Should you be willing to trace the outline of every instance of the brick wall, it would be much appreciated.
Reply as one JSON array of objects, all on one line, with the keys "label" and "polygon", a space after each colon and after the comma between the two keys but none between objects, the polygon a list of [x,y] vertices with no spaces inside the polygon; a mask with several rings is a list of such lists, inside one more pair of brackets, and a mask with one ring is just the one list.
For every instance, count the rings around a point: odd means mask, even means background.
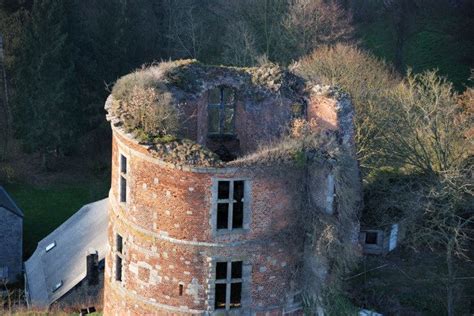
[{"label": "brick wall", "polygon": [[[236,138],[241,147],[237,154],[248,154],[256,150],[260,144],[265,143],[280,136],[282,132],[288,127],[291,119],[291,100],[283,97],[270,96],[257,102],[253,98],[249,98],[247,95],[237,94],[237,99],[235,105],[235,128]],[[208,99],[208,94],[206,91],[201,97],[187,102],[183,106],[184,114],[187,118],[184,123],[185,136],[213,150],[218,147],[212,140],[207,137],[208,127],[208,115],[207,111]]]},{"label": "brick wall", "polygon": [[[105,297],[104,306],[106,315],[121,314],[126,310],[133,314],[200,314],[213,312],[214,306],[214,295],[215,261],[228,259],[244,261],[244,276],[241,312],[272,311],[281,313],[290,306],[297,291],[297,269],[302,257],[303,234],[299,228],[298,208],[301,201],[300,192],[289,188],[297,188],[302,175],[299,169],[283,169],[278,172],[274,170],[242,168],[196,169],[191,170],[177,166],[166,165],[146,153],[146,149],[114,127],[113,143],[112,176],[109,240],[111,250],[106,261]],[[216,179],[246,179],[251,185],[248,227],[238,233],[216,234],[212,224],[212,182]],[[128,162],[127,174],[129,191],[126,204],[119,203],[119,154],[125,154]],[[124,241],[122,282],[114,280],[115,241],[116,234],[120,234]],[[179,295],[179,284],[183,285],[183,296]]]},{"label": "brick wall", "polygon": [[[300,315],[301,309],[297,298],[300,291],[304,261],[305,235],[301,207],[303,201],[310,201],[314,208],[311,212],[322,212],[332,216],[335,192],[334,179],[330,164],[318,164],[310,167],[308,173],[302,169],[281,165],[209,168],[174,165],[152,157],[147,148],[113,125],[112,179],[110,197],[109,253],[106,260],[104,306],[105,315],[192,315],[221,315],[220,311],[214,311],[216,262],[230,260],[243,261],[241,308],[230,314],[249,315]],[[235,127],[237,142],[227,144],[239,155],[251,153],[260,145],[280,136],[291,120],[292,101],[281,96],[270,96],[258,101],[247,95],[237,99]],[[330,98],[326,87],[318,87],[307,98],[306,119],[315,119],[323,130],[337,131],[340,143],[355,153],[351,102],[344,93]],[[218,179],[246,180],[248,193],[245,198],[247,214],[242,229],[224,234],[215,230],[215,193]],[[207,92],[182,105],[187,119],[183,131],[185,136],[213,150],[216,145],[207,136]],[[127,158],[127,203],[119,203],[120,154]],[[117,251],[115,247],[117,234],[123,237],[122,268],[122,281],[116,281],[114,277]],[[328,265],[323,258],[314,258],[314,266],[323,281],[328,272]],[[310,189],[306,197],[301,190],[304,180]],[[180,285],[184,292],[180,296]],[[237,143],[241,148],[235,149]]]}]

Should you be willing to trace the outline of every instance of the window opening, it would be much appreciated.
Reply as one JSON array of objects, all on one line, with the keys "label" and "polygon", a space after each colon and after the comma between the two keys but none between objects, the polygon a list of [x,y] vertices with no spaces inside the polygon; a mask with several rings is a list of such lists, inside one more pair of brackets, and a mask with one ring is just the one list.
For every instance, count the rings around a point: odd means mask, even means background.
[{"label": "window opening", "polygon": [[235,115],[235,92],[230,87],[221,86],[209,91],[208,102],[208,135],[234,135],[235,131],[234,117]]},{"label": "window opening", "polygon": [[120,169],[122,174],[127,174],[127,158],[123,155],[121,153],[120,158]]},{"label": "window opening", "polygon": [[124,155],[120,154],[120,202],[124,203],[127,202],[127,159]]},{"label": "window opening", "polygon": [[127,181],[125,177],[124,176],[120,176],[120,202],[126,202],[126,197],[127,199],[126,193]]},{"label": "window opening", "polygon": [[242,281],[242,261],[228,261],[224,262],[216,262],[215,301],[215,309],[225,309],[227,310],[241,307]]},{"label": "window opening", "polygon": [[115,280],[118,281],[122,281],[122,258],[118,255],[116,255],[115,269]]},{"label": "window opening", "polygon": [[123,239],[121,235],[117,234],[116,237],[116,249],[118,253],[122,253],[123,249]]},{"label": "window opening", "polygon": [[366,232],[365,243],[368,244],[377,244],[378,234],[377,232]]},{"label": "window opening", "polygon": [[62,287],[63,283],[62,279],[61,281],[60,281],[53,286],[52,291],[53,292],[55,292]]},{"label": "window opening", "polygon": [[181,284],[179,284],[179,296],[183,296],[183,285]]},{"label": "window opening", "polygon": [[232,228],[242,228],[243,226],[243,217],[244,207],[243,203],[244,199],[244,182],[242,181],[235,181],[234,184],[233,205],[233,209]]},{"label": "window opening", "polygon": [[242,228],[244,219],[244,203],[245,181],[240,180],[238,181],[230,181],[224,180],[222,181],[218,181],[217,204],[217,213],[216,228],[219,230],[226,229],[228,230]]}]

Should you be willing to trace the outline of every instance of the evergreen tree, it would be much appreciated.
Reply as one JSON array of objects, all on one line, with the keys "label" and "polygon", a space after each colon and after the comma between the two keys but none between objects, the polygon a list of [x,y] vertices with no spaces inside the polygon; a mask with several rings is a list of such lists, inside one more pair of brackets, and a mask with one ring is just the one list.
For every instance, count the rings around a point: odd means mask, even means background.
[{"label": "evergreen tree", "polygon": [[17,65],[16,84],[16,107],[17,129],[25,144],[30,150],[40,151],[46,158],[46,153],[52,151],[58,154],[71,147],[73,140],[77,137],[82,119],[82,113],[78,110],[76,81],[72,47],[68,39],[66,2],[59,0],[36,0],[32,8],[30,25],[24,30],[24,46]]}]

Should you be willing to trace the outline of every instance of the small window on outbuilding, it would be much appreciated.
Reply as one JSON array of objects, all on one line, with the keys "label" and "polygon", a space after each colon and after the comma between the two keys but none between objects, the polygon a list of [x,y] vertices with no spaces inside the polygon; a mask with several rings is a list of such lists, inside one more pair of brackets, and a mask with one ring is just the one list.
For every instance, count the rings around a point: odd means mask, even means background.
[{"label": "small window on outbuilding", "polygon": [[45,251],[48,252],[52,250],[52,249],[56,247],[56,243],[54,240],[53,242],[49,244],[45,247]]},{"label": "small window on outbuilding", "polygon": [[63,284],[63,281],[62,280],[60,281],[53,286],[52,291],[53,292],[55,292],[61,288]]},{"label": "small window on outbuilding", "polygon": [[365,239],[365,243],[368,244],[372,245],[376,245],[378,241],[378,233],[376,232],[366,232]]},{"label": "small window on outbuilding", "polygon": [[233,89],[224,86],[220,86],[209,91],[208,98],[208,134],[211,136],[233,136],[235,133],[235,93]]}]

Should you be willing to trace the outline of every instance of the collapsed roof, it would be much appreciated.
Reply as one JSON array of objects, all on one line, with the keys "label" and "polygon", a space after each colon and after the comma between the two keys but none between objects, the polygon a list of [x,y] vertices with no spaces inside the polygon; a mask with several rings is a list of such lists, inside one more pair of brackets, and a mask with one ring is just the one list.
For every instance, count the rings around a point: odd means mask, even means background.
[{"label": "collapsed roof", "polygon": [[[258,67],[243,68],[205,65],[193,60],[178,60],[151,65],[124,76],[117,80],[105,106],[108,113],[107,118],[115,129],[124,131],[147,148],[150,154],[172,164],[212,167],[241,164],[249,161],[247,157],[261,157],[262,151],[273,159],[275,153],[286,161],[292,159],[302,146],[290,134],[297,124],[311,127],[313,140],[318,138],[324,128],[324,139],[332,130],[333,136],[346,138],[353,132],[343,130],[346,125],[351,126],[352,110],[348,95],[332,87],[322,87],[309,82],[289,71],[271,63]],[[325,139],[314,144],[322,151],[330,141]],[[327,128],[332,122],[336,126]],[[322,111],[316,103],[321,103]],[[320,101],[325,98],[332,101]]]}]

